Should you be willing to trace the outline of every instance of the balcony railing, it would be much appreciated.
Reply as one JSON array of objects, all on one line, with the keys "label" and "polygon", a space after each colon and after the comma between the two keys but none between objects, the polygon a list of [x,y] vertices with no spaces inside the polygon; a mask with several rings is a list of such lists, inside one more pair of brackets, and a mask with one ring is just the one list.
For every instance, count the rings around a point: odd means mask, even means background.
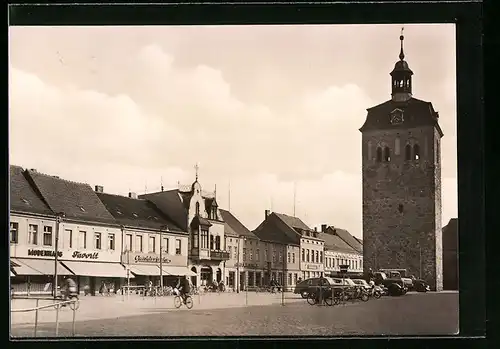
[{"label": "balcony railing", "polygon": [[210,250],[210,259],[215,260],[228,260],[230,259],[230,255],[229,252],[223,251]]}]

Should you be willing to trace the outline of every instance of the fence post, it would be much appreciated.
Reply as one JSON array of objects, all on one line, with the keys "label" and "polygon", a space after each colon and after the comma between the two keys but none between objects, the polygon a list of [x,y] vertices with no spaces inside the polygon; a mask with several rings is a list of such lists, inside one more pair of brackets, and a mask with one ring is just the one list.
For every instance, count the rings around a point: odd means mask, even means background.
[{"label": "fence post", "polygon": [[35,320],[34,337],[38,336],[37,335],[37,331],[38,319],[38,311],[39,303],[39,299],[36,299],[36,305],[35,316]]},{"label": "fence post", "polygon": [[76,332],[75,329],[75,325],[76,309],[76,301],[75,303],[75,307],[73,307],[73,315],[72,332],[72,336],[74,337]]},{"label": "fence post", "polygon": [[59,323],[59,310],[60,304],[55,303],[57,304],[56,307],[56,326],[55,333],[56,337],[58,337]]}]

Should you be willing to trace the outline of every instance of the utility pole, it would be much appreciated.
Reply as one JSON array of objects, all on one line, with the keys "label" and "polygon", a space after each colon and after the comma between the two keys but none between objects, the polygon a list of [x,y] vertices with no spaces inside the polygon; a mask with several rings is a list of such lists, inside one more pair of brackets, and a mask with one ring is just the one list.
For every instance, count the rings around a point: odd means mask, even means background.
[{"label": "utility pole", "polygon": [[162,247],[163,233],[163,229],[166,229],[167,233],[169,229],[168,226],[162,226],[162,227],[160,230],[160,265],[160,287],[162,291],[163,289],[163,278],[162,260],[163,258],[162,253],[163,245]]},{"label": "utility pole", "polygon": [[55,239],[55,259],[54,280],[53,285],[54,289],[53,291],[54,295],[54,299],[57,298],[58,282],[58,252],[59,230],[61,221],[65,216],[65,214],[61,212],[57,214],[56,220]]}]

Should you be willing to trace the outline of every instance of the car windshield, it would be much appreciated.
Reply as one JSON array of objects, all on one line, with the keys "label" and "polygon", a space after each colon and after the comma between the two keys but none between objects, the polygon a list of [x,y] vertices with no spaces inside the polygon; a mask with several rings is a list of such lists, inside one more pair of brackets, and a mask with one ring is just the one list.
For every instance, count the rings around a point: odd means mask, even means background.
[{"label": "car windshield", "polygon": [[356,284],[352,281],[354,280],[348,279],[343,279],[345,280],[345,284],[351,286],[355,286]]}]

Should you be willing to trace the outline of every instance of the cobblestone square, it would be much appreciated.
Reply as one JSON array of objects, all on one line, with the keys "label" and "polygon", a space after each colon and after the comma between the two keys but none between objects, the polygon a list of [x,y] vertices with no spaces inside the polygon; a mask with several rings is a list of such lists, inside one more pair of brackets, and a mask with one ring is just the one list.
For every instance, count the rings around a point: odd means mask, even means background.
[{"label": "cobblestone square", "polygon": [[[88,305],[92,302],[97,306],[102,300],[83,300],[77,315],[76,337],[141,336],[270,336],[299,336],[308,335],[331,336],[354,335],[450,335],[458,332],[458,293],[410,293],[402,297],[384,297],[378,300],[373,299],[367,302],[348,302],[344,305],[330,307],[326,306],[310,306],[304,300],[288,294],[284,306],[280,305],[279,295],[261,294],[249,295],[249,306],[245,305],[245,295],[209,295],[202,297],[199,304],[195,297],[194,309],[174,309],[169,298],[155,303],[152,299],[134,299],[125,305],[117,298],[110,301],[107,308],[92,309]],[[47,311],[39,317],[43,323],[38,325],[38,336],[54,337],[55,325],[49,318],[54,316],[53,311]],[[16,321],[15,316],[10,334],[15,337],[26,337],[33,336],[33,325]],[[71,336],[70,310],[63,310],[60,316],[59,337]]]}]

